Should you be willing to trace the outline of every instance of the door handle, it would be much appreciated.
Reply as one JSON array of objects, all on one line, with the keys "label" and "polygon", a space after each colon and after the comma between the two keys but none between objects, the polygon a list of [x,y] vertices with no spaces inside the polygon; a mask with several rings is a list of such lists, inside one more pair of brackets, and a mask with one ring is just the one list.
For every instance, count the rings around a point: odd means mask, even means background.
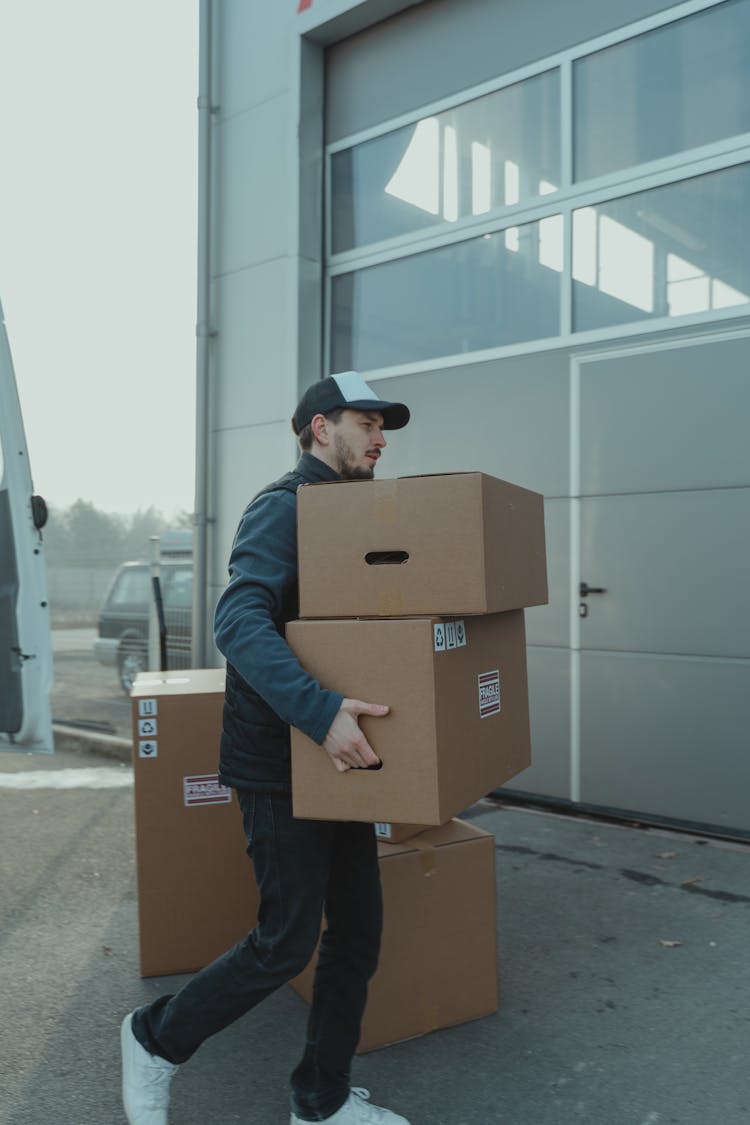
[{"label": "door handle", "polygon": [[589,586],[587,582],[581,580],[579,587],[579,596],[583,598],[591,594],[602,594],[607,592],[605,588],[599,587]]}]

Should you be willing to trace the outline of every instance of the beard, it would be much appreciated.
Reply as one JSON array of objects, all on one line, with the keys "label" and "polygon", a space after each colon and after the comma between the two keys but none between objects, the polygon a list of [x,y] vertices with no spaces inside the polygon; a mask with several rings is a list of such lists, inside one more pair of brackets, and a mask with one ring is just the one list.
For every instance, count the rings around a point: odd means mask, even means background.
[{"label": "beard", "polygon": [[359,465],[351,448],[344,438],[337,433],[334,437],[334,447],[337,457],[337,469],[343,480],[371,480],[374,476],[374,467]]}]

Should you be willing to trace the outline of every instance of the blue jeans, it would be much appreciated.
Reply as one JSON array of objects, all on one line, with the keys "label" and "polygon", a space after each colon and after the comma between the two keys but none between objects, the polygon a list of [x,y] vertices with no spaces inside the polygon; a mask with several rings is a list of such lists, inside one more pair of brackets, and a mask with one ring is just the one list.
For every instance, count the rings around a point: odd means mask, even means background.
[{"label": "blue jeans", "polygon": [[357,1045],[367,993],[367,983],[376,969],[382,924],[382,905],[376,843],[372,824],[303,820],[292,817],[290,796],[239,792],[248,852],[253,862],[260,900],[257,925],[241,942],[196,974],[176,995],[164,996],[133,1014],[133,1033],[147,1051],[179,1064],[187,1060],[202,1042],[256,1006],[264,998],[301,972],[314,954],[324,910],[328,924],[319,951],[304,1053],[291,1078],[293,1112],[305,1121],[321,1121],[335,1113],[348,1098],[351,1060]]}]

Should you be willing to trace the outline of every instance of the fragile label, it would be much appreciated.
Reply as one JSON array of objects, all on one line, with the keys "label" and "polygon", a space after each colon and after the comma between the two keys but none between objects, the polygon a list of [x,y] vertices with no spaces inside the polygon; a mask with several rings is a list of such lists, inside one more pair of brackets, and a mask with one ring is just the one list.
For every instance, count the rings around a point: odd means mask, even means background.
[{"label": "fragile label", "polygon": [[499,670],[478,674],[479,711],[481,719],[501,712],[500,681]]},{"label": "fragile label", "polygon": [[465,647],[467,643],[465,623],[463,619],[455,620],[456,643],[457,647]]},{"label": "fragile label", "polygon": [[218,775],[198,775],[183,777],[184,806],[191,807],[201,805],[231,803],[232,793],[231,789],[220,784]]},{"label": "fragile label", "polygon": [[157,734],[157,720],[154,718],[138,718],[138,735],[145,738],[155,738]]},{"label": "fragile label", "polygon": [[139,758],[156,758],[158,755],[158,743],[154,740],[139,740]]},{"label": "fragile label", "polygon": [[441,622],[434,625],[434,650],[437,652],[445,651],[446,647],[445,624]]},{"label": "fragile label", "polygon": [[148,716],[157,716],[157,701],[154,697],[147,699],[138,699],[138,714],[143,717]]}]

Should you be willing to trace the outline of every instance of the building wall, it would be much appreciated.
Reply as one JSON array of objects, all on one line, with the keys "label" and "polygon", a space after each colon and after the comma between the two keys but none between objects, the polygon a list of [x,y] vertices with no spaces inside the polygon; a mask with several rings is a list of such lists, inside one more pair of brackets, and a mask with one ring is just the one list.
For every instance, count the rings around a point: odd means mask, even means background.
[{"label": "building wall", "polygon": [[[392,436],[387,453],[388,475],[478,469],[540,491],[545,495],[551,604],[527,612],[534,765],[512,787],[539,796],[749,831],[743,797],[750,779],[743,727],[750,677],[748,606],[737,603],[738,563],[750,550],[750,466],[740,420],[750,407],[750,319],[743,308],[710,315],[619,327],[576,335],[568,322],[558,340],[398,364],[368,373],[385,397],[407,400],[414,414],[409,430]],[[387,262],[456,237],[418,233],[415,239],[330,260],[326,257],[323,189],[326,149],[372,133],[498,77],[672,7],[663,0],[636,0],[627,6],[582,0],[561,8],[550,0],[429,0],[415,4],[384,0],[317,0],[297,14],[295,2],[217,0],[214,6],[215,133],[211,278],[213,343],[211,605],[223,587],[231,538],[242,509],[255,490],[288,467],[296,454],[287,422],[301,390],[330,369],[333,342],[324,320],[337,274]],[[609,584],[608,596],[578,604],[578,581]],[[721,703],[718,722],[702,701],[699,684]],[[671,173],[656,166],[644,190],[668,181]],[[706,149],[696,173],[714,168],[717,152]],[[520,221],[550,214],[542,199]],[[607,179],[586,204],[607,201]],[[613,302],[602,289],[588,299],[602,307]],[[713,369],[726,375],[716,396]],[[714,576],[708,601],[706,571]]]},{"label": "building wall", "polygon": [[212,503],[209,559],[210,609],[226,581],[226,565],[233,534],[244,506],[259,488],[286,469],[295,453],[288,424],[296,398],[296,284],[298,251],[293,214],[297,199],[295,153],[296,108],[291,87],[294,10],[291,4],[267,4],[261,0],[226,0],[212,5],[213,20],[211,154],[212,158],[210,284],[212,342],[210,360],[211,401],[210,488]]},{"label": "building wall", "polygon": [[209,260],[205,265],[210,281],[210,416],[203,420],[209,435],[208,617],[226,581],[226,565],[238,519],[254,492],[293,464],[297,449],[288,423],[301,390],[321,375],[322,259],[323,75],[325,43],[387,17],[409,3],[378,0],[357,4],[321,0],[299,15],[294,0],[208,0],[211,33],[211,207]]}]

